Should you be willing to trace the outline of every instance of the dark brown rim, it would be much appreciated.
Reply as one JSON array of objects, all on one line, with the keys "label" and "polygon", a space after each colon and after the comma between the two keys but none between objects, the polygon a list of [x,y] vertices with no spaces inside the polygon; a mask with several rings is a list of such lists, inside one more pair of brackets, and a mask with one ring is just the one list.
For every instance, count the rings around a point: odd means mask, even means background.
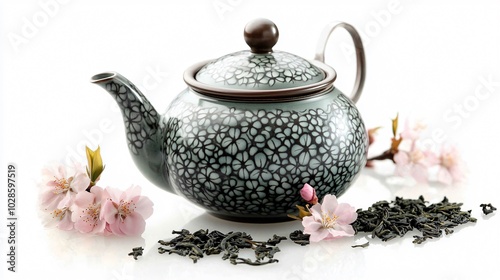
[{"label": "dark brown rim", "polygon": [[201,94],[212,97],[226,99],[224,100],[245,101],[282,101],[299,100],[309,96],[325,92],[333,87],[333,83],[336,78],[336,73],[334,69],[325,64],[318,61],[308,61],[312,64],[320,68],[325,73],[325,78],[321,81],[313,84],[291,88],[271,90],[255,90],[235,89],[212,86],[200,82],[195,79],[195,75],[203,66],[212,61],[213,60],[207,60],[195,64],[185,70],[183,78],[187,85],[195,91]]}]

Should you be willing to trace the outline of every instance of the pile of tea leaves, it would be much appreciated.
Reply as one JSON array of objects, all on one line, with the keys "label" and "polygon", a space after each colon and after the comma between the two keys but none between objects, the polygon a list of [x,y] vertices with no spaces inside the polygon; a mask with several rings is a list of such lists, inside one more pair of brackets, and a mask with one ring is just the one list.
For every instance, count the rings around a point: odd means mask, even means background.
[{"label": "pile of tea leaves", "polygon": [[[478,221],[471,214],[471,210],[465,211],[461,209],[463,204],[450,202],[445,196],[441,202],[430,204],[421,196],[417,199],[405,199],[397,196],[394,201],[389,202],[384,200],[375,203],[366,210],[360,209],[356,210],[358,217],[352,225],[356,235],[362,232],[371,233],[373,238],[378,238],[385,242],[398,237],[404,237],[408,232],[419,231],[422,235],[414,235],[413,243],[420,244],[429,239],[442,237],[443,232],[447,235],[453,233],[453,228],[459,225]],[[230,232],[226,234],[216,230],[211,231],[202,229],[192,233],[188,230],[184,229],[171,232],[177,236],[169,240],[159,240],[158,254],[175,254],[190,258],[195,263],[204,256],[222,254],[222,260],[228,260],[232,265],[243,264],[256,266],[279,262],[274,256],[280,250],[276,245],[287,238],[283,236],[275,235],[266,241],[254,241],[250,235],[244,232]],[[291,241],[302,246],[309,245],[309,234],[305,234],[302,230],[296,230],[289,235]],[[238,255],[242,249],[250,249],[254,251],[255,259],[243,258]],[[498,209],[489,203],[480,205],[485,215],[491,214]],[[143,254],[143,247],[136,247],[128,254],[136,259]],[[369,242],[363,244],[350,246],[354,248],[365,248],[369,246]]]},{"label": "pile of tea leaves", "polygon": [[[189,230],[183,229],[180,231],[171,232],[178,235],[169,241],[161,240],[157,242],[166,247],[158,247],[158,252],[162,254],[166,253],[189,257],[195,263],[206,255],[217,255],[222,253],[222,260],[228,260],[232,265],[243,264],[256,266],[278,262],[278,260],[274,258],[274,254],[281,251],[276,245],[287,238],[282,236],[275,235],[267,241],[254,241],[250,235],[244,232],[230,232],[226,234],[216,230],[211,231],[207,230],[199,230],[192,233]],[[240,249],[253,249],[255,254],[255,260],[239,257]]]},{"label": "pile of tea leaves", "polygon": [[442,237],[444,231],[446,235],[453,233],[453,227],[470,222],[476,222],[475,218],[471,217],[471,210],[465,211],[461,210],[462,203],[452,203],[445,197],[441,202],[432,204],[427,203],[422,195],[417,199],[405,199],[398,197],[393,201],[380,201],[373,204],[367,210],[357,209],[358,218],[352,225],[356,233],[363,232],[371,232],[373,238],[377,237],[383,241],[387,241],[399,237],[403,237],[405,234],[414,230],[418,230],[422,235],[414,235],[413,243],[420,244],[429,239]]}]

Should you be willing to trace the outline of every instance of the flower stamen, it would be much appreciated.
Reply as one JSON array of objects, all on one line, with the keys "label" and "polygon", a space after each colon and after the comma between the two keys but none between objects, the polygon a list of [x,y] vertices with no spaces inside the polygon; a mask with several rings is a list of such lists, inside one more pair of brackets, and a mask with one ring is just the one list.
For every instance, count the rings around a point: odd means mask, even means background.
[{"label": "flower stamen", "polygon": [[57,195],[58,194],[67,193],[65,192],[70,191],[70,185],[73,179],[73,177],[67,178],[69,179],[63,178],[59,178],[53,177],[55,178],[54,183],[55,183],[53,191],[53,193]]},{"label": "flower stamen", "polygon": [[455,166],[457,164],[457,160],[456,159],[453,155],[449,154],[443,154],[441,158],[441,163],[443,167],[448,168]]},{"label": "flower stamen", "polygon": [[102,205],[98,204],[93,203],[95,204],[90,204],[87,209],[82,210],[82,212],[84,215],[82,219],[85,223],[87,223],[92,226],[96,226],[98,224],[101,206]]},{"label": "flower stamen", "polygon": [[410,157],[412,163],[418,163],[424,160],[425,159],[425,155],[419,150],[417,150],[415,149],[409,153]]},{"label": "flower stamen", "polygon": [[132,201],[127,201],[121,200],[117,208],[118,208],[118,213],[122,220],[122,221],[129,215],[134,212],[134,211],[136,207],[135,203]]},{"label": "flower stamen", "polygon": [[61,209],[55,209],[55,210],[51,212],[53,220],[54,219],[58,219],[60,221],[64,218],[68,209],[68,207],[65,207]]},{"label": "flower stamen", "polygon": [[330,229],[334,227],[336,224],[337,219],[339,218],[337,215],[328,213],[322,213],[322,218],[321,223],[322,227],[326,229]]}]

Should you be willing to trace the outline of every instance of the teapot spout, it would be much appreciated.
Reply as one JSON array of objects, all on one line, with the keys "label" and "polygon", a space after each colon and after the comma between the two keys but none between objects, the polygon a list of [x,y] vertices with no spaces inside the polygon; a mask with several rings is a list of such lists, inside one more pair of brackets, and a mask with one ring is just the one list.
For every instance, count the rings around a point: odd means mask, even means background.
[{"label": "teapot spout", "polygon": [[121,111],[124,122],[128,146],[131,155],[135,163],[144,176],[154,184],[170,192],[173,192],[169,179],[169,174],[164,162],[164,155],[162,147],[162,135],[160,125],[161,117],[151,104],[139,90],[127,79],[121,75],[115,72],[107,72],[95,75],[91,78],[91,82],[100,86],[106,90],[116,101]]}]

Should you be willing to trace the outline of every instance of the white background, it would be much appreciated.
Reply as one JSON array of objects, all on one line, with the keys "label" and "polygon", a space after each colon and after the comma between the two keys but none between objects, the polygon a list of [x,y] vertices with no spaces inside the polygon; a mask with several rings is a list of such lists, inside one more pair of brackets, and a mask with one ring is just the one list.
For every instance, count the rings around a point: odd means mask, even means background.
[{"label": "white background", "polygon": [[[6,279],[175,279],[259,279],[399,279],[490,279],[496,276],[500,250],[498,214],[484,218],[478,204],[490,202],[500,207],[498,176],[500,103],[500,6],[497,1],[438,1],[272,1],[218,0],[196,1],[17,1],[1,1],[1,36],[0,71],[2,125],[1,182],[6,182],[6,163],[15,163],[18,169],[17,206],[17,273],[8,272],[6,261],[8,232],[5,226],[0,227],[0,267]],[[184,69],[196,62],[247,48],[242,37],[243,25],[258,16],[273,19],[280,29],[280,39],[275,48],[312,59],[321,30],[330,20],[348,21],[363,33],[367,60],[366,86],[358,105],[367,127],[383,126],[372,152],[381,151],[388,145],[391,119],[399,112],[402,118],[422,119],[429,126],[424,136],[428,144],[436,147],[445,142],[457,145],[467,165],[468,175],[466,182],[451,187],[438,184],[419,185],[392,177],[393,168],[390,163],[380,163],[374,171],[366,170],[340,200],[361,209],[381,199],[391,200],[396,196],[416,198],[421,194],[429,201],[436,202],[447,196],[451,201],[462,202],[478,220],[477,224],[462,227],[453,234],[419,246],[413,245],[411,236],[385,243],[368,238],[371,244],[367,249],[351,249],[352,245],[366,242],[364,235],[303,247],[287,242],[280,246],[279,263],[263,267],[233,266],[216,256],[202,259],[195,265],[185,257],[157,255],[156,240],[170,238],[172,229],[196,229],[245,230],[257,239],[267,239],[274,233],[285,235],[302,226],[296,222],[267,225],[249,225],[222,221],[209,216],[185,200],[156,188],[139,174],[128,155],[120,113],[107,93],[89,82],[90,76],[103,71],[116,70],[137,84],[161,113],[184,86],[182,79]],[[69,159],[82,157],[85,144],[100,145],[106,168],[100,183],[124,189],[133,183],[143,186],[143,193],[153,200],[155,210],[141,238],[92,237],[43,228],[37,212],[37,188],[41,167],[52,161],[64,163]],[[350,92],[355,72],[354,56],[349,54],[351,41],[345,32],[336,32],[327,47],[326,61],[338,71],[337,87],[345,93]],[[127,256],[131,248],[142,245],[146,248],[144,256],[138,262]],[[2,183],[0,209],[2,224],[6,223],[6,184]]]}]

